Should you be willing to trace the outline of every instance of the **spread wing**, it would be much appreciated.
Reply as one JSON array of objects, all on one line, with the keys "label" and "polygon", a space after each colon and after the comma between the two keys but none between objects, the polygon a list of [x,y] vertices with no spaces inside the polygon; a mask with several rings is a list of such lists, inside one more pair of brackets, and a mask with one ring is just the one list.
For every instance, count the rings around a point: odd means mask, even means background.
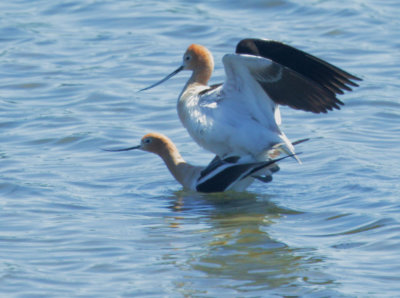
[{"label": "spread wing", "polygon": [[237,60],[251,56],[258,59],[258,63],[252,63],[247,66],[253,78],[257,81],[272,100],[276,103],[283,105],[287,105],[293,108],[317,113],[326,112],[335,108],[340,109],[339,105],[344,105],[336,96],[338,94],[342,94],[346,91],[352,91],[351,87],[355,87],[359,86],[353,81],[359,81],[361,79],[325,61],[300,50],[276,41],[256,39],[244,39],[237,44],[236,53]]}]

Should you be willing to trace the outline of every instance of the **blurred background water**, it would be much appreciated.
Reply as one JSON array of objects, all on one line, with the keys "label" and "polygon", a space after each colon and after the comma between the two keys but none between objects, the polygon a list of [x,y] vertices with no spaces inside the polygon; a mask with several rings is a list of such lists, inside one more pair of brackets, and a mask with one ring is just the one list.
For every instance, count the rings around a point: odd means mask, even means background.
[{"label": "blurred background water", "polygon": [[[147,296],[160,297],[246,297],[291,296],[390,297],[400,295],[400,202],[399,198],[400,118],[399,82],[400,42],[400,4],[393,0],[338,1],[311,0],[197,1],[17,0],[0,2],[0,295],[10,297],[52,296],[117,297]],[[211,83],[221,82],[224,76],[221,58],[226,53],[233,52],[237,42],[246,37],[276,39],[309,52],[363,78],[360,89],[340,97],[346,105],[339,111],[320,116],[282,107],[283,129],[291,140],[308,137],[313,139],[299,146],[303,165],[285,159],[271,184],[254,183],[247,192],[208,195],[185,192],[172,178],[158,157],[144,152],[108,153],[99,148],[137,144],[144,133],[156,131],[166,134],[175,142],[185,159],[195,164],[206,165],[213,156],[193,143],[179,121],[176,112],[176,100],[189,74],[184,73],[153,90],[140,93],[136,91],[157,81],[180,65],[182,54],[190,43],[198,43],[208,47],[214,55],[217,66]]]}]

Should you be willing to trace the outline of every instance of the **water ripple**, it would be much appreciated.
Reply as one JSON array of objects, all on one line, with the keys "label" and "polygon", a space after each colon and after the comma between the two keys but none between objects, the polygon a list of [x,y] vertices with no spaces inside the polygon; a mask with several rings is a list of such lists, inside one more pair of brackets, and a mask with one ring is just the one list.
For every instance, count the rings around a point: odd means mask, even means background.
[{"label": "water ripple", "polygon": [[[398,72],[399,44],[399,6],[396,1],[351,1],[338,3],[334,1],[236,1],[210,0],[197,3],[185,0],[157,1],[30,1],[0,2],[0,164],[0,293],[4,296],[193,296],[218,297],[222,295],[240,296],[395,297],[400,291],[398,258],[400,213],[397,157],[399,152]],[[282,107],[283,129],[291,140],[310,137],[310,141],[299,146],[303,165],[285,159],[271,184],[254,183],[248,192],[205,195],[182,190],[157,156],[140,151],[119,153],[103,152],[101,148],[136,145],[144,133],[158,131],[172,138],[186,159],[195,164],[206,165],[213,156],[196,145],[181,125],[176,113],[177,98],[190,74],[183,73],[149,92],[136,92],[168,74],[179,65],[184,50],[191,42],[208,46],[215,56],[216,70],[211,83],[221,82],[224,77],[221,59],[225,53],[233,52],[236,43],[243,37],[257,37],[281,40],[329,61],[364,79],[356,90],[340,97],[345,104],[341,110],[323,115],[314,115]]]}]

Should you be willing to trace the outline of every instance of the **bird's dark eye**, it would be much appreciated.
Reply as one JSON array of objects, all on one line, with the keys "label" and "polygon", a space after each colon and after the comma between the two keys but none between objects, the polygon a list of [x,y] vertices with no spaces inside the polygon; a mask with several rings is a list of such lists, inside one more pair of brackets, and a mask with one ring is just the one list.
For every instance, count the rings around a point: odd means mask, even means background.
[{"label": "bird's dark eye", "polygon": [[192,58],[188,55],[186,56],[185,57],[185,61],[188,61]]},{"label": "bird's dark eye", "polygon": [[149,138],[145,139],[144,142],[145,144],[149,144],[151,141],[151,139]]}]

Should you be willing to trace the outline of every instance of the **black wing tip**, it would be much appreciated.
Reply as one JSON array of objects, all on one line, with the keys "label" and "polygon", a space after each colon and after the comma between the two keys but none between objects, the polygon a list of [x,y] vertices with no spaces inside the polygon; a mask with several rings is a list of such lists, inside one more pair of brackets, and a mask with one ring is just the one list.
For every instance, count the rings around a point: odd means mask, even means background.
[{"label": "black wing tip", "polygon": [[310,111],[317,114],[319,113],[323,113],[325,114],[336,109],[337,110],[341,110],[341,109],[340,105],[344,106],[344,103],[337,99],[337,101],[336,102],[331,104],[332,105],[323,106],[314,108],[314,109]]},{"label": "black wing tip", "polygon": [[236,45],[236,54],[246,54],[265,58],[273,61],[282,67],[284,67],[294,74],[302,77],[313,88],[307,98],[286,98],[279,94],[270,94],[269,89],[262,86],[265,90],[275,102],[283,105],[287,105],[295,109],[316,113],[326,113],[335,109],[340,110],[340,106],[345,104],[336,97],[337,96],[353,90],[351,89],[360,86],[356,83],[362,79],[343,70],[321,59],[301,50],[281,42],[265,39],[246,38],[242,40]]},{"label": "black wing tip", "polygon": [[[251,38],[245,38],[238,42],[236,49],[236,54],[247,54],[251,55],[264,57],[273,60],[278,56],[280,51],[284,51],[285,54],[290,55],[295,55],[292,57],[297,57],[301,56],[308,57],[307,59],[315,60],[316,62],[324,64],[328,68],[335,73],[343,80],[341,85],[334,89],[337,91],[336,94],[343,94],[343,91],[352,91],[350,86],[355,87],[360,87],[355,81],[362,81],[362,79],[339,68],[306,52],[291,46],[279,41],[271,40],[267,39]],[[277,61],[276,62],[280,63],[283,61]],[[269,56],[272,54],[274,56]]]},{"label": "black wing tip", "polygon": [[[354,75],[351,75],[351,78],[349,79],[353,80],[360,81],[360,82],[364,80],[363,79],[358,77]],[[355,87],[359,87],[360,86],[356,83],[351,81],[351,85]]]}]

